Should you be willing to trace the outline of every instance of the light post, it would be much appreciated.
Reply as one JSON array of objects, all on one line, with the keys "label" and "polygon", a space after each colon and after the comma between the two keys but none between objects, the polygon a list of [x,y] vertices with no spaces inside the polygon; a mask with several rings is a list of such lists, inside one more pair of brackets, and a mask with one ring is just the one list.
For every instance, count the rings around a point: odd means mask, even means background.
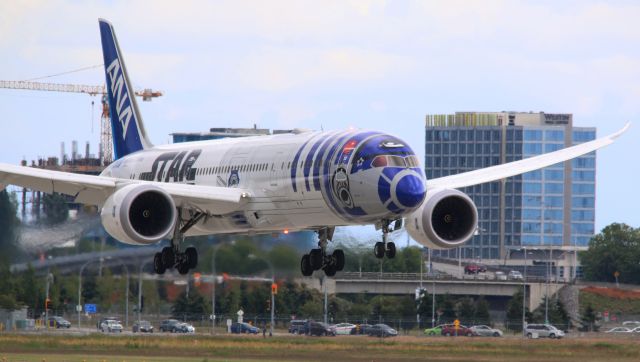
[{"label": "light post", "polygon": [[524,254],[524,268],[523,285],[522,316],[522,329],[523,337],[526,337],[526,317],[525,319],[526,313],[526,291],[527,269],[527,252],[528,254],[526,247],[522,247]]},{"label": "light post", "polygon": [[[212,254],[211,266],[212,268],[212,308],[211,323],[212,321],[211,330],[211,334],[215,336],[216,307],[215,309],[216,299],[216,286],[217,280],[216,273],[215,258],[219,248],[225,243],[221,242],[214,246]],[[234,243],[234,241],[231,241],[232,246]]]},{"label": "light post", "polygon": [[127,266],[123,263],[122,265],[126,273],[127,277],[126,281],[125,298],[125,327],[128,327],[129,317],[129,284],[130,276],[129,271]]},{"label": "light post", "polygon": [[81,300],[82,276],[82,273],[86,266],[90,263],[96,260],[97,259],[90,259],[83,264],[80,269],[78,277],[78,303],[76,307],[77,313],[78,323],[78,327],[80,330],[81,326],[81,313],[82,309]]},{"label": "light post", "polygon": [[[275,283],[275,271],[272,263],[268,258],[264,258],[268,265],[270,269],[271,273],[271,283],[270,288],[271,300],[270,317],[271,321],[270,326],[270,331],[269,333],[271,337],[273,334],[274,322],[275,300],[275,296],[273,286]],[[249,254],[247,258],[254,259],[258,257],[253,254]],[[325,305],[326,303],[326,284],[325,286]],[[326,316],[325,319],[326,321]]]},{"label": "light post", "polygon": [[48,312],[49,292],[50,284],[53,280],[53,276],[54,275],[49,272],[47,273],[46,282],[45,311],[45,320],[47,330],[49,327],[49,323],[48,319],[49,315]]},{"label": "light post", "polygon": [[143,262],[145,263],[140,264],[139,268],[138,281],[138,303],[137,308],[138,314],[137,319],[139,326],[141,321],[142,300],[142,271],[148,262]]}]

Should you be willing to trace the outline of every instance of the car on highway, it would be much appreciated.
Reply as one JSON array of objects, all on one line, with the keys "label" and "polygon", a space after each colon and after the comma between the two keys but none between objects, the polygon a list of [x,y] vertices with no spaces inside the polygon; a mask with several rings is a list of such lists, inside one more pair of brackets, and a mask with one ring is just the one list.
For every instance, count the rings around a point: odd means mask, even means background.
[{"label": "car on highway", "polygon": [[441,333],[445,336],[473,336],[473,332],[467,327],[461,324],[459,326],[457,330],[456,331],[455,325],[451,324],[448,324],[443,326]]},{"label": "car on highway", "polygon": [[525,335],[529,338],[533,338],[534,334],[536,334],[541,338],[549,338],[553,339],[557,338],[561,338],[565,336],[565,333],[552,325],[546,324],[527,324],[525,331]]},{"label": "car on highway", "polygon": [[372,327],[372,325],[364,323],[362,324],[357,324],[353,331],[353,334],[360,335],[366,335],[368,330]]},{"label": "car on highway", "polygon": [[104,332],[113,333],[120,333],[123,331],[123,327],[121,323],[118,321],[114,319],[107,319],[102,322],[100,326],[100,331]]},{"label": "car on highway", "polygon": [[175,333],[195,333],[195,327],[192,325],[188,323],[182,323],[182,322],[178,324],[177,323]]},{"label": "car on highway", "polygon": [[231,333],[238,334],[258,334],[260,331],[260,329],[248,323],[242,322],[241,323],[237,322],[232,324],[230,329]]},{"label": "car on highway", "polygon": [[507,280],[507,276],[504,272],[500,271],[496,271],[494,274],[494,279],[497,280],[501,281],[505,281]]},{"label": "car on highway", "polygon": [[613,328],[604,332],[605,333],[633,333],[633,330],[629,328],[625,327],[617,327]]},{"label": "car on highway", "polygon": [[640,333],[640,326],[639,326],[637,327],[636,327],[630,330],[634,333]]},{"label": "car on highway", "polygon": [[477,326],[472,326],[469,328],[472,332],[474,336],[500,337],[504,336],[502,331],[498,329],[492,328],[486,325],[475,325]]},{"label": "car on highway", "polygon": [[292,334],[306,334],[307,332],[307,320],[291,320],[289,325],[288,332]]},{"label": "car on highway", "polygon": [[440,335],[442,334],[442,329],[444,325],[439,325],[432,328],[428,328],[424,330],[424,334],[427,335],[431,336]]},{"label": "car on highway", "polygon": [[508,278],[511,280],[523,280],[523,276],[521,272],[516,270],[511,270],[508,275]]},{"label": "car on highway", "polygon": [[139,322],[135,322],[133,326],[132,327],[132,332],[135,333],[139,333],[137,332],[144,333],[153,333],[154,328],[149,321],[144,320]]},{"label": "car on highway", "polygon": [[161,321],[160,328],[159,326],[160,332],[170,332],[174,333],[178,332],[178,327],[181,323],[181,322],[175,319],[168,319]]},{"label": "car on highway", "polygon": [[367,335],[371,336],[382,337],[391,337],[396,336],[399,334],[396,330],[385,324],[376,324],[369,328],[367,332]]},{"label": "car on highway", "polygon": [[339,323],[332,326],[335,330],[337,335],[348,335],[355,334],[353,329],[357,328],[355,324],[347,323]]},{"label": "car on highway", "polygon": [[98,320],[96,324],[96,327],[100,332],[102,324],[107,320],[118,320],[118,318],[114,316],[106,316],[108,317],[103,317]]},{"label": "car on highway", "polygon": [[71,323],[67,320],[61,317],[57,316],[51,316],[53,317],[49,317],[48,322],[49,327],[54,328],[67,328],[67,329],[71,327]]},{"label": "car on highway", "polygon": [[310,321],[308,324],[308,329],[307,334],[311,336],[336,336],[336,330],[327,324],[322,322]]},{"label": "car on highway", "polygon": [[481,264],[469,264],[464,267],[464,273],[467,274],[476,274],[487,271],[487,267],[485,265]]}]

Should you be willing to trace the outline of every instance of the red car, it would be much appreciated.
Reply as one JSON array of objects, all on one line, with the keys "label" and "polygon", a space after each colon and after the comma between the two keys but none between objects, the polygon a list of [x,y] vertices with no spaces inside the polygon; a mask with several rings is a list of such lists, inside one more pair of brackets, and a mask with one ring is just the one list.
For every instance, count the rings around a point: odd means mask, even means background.
[{"label": "red car", "polygon": [[485,266],[481,264],[470,264],[465,266],[464,271],[465,274],[476,274],[482,272],[486,272],[487,270],[486,266]]},{"label": "red car", "polygon": [[442,329],[441,334],[444,336],[466,336],[470,337],[473,336],[473,331],[469,328],[465,326],[461,325],[459,327],[456,332],[455,326],[453,325],[444,325]]}]

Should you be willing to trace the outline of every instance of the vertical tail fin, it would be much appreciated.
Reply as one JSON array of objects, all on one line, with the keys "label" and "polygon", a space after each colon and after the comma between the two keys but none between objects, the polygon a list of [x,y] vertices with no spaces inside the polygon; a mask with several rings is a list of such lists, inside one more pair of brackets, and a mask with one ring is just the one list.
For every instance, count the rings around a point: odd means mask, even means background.
[{"label": "vertical tail fin", "polygon": [[107,95],[109,104],[115,160],[133,152],[152,147],[148,139],[136,101],[134,92],[130,82],[113,27],[110,22],[103,19],[99,19],[101,37],[105,70]]}]

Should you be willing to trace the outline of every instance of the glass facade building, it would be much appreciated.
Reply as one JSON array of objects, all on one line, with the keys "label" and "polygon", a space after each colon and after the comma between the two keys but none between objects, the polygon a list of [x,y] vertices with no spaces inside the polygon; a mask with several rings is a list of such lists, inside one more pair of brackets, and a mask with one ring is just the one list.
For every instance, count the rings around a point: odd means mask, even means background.
[{"label": "glass facade building", "polygon": [[[460,250],[462,259],[502,259],[509,249],[519,249],[523,247],[555,249],[587,245],[594,233],[595,199],[595,153],[572,160],[503,180],[461,189],[474,200],[478,209],[479,224],[478,233]],[[427,178],[435,178],[514,161],[557,150],[576,144],[595,139],[595,128],[573,128],[571,114],[520,113],[512,112],[480,113],[465,113],[450,115],[427,115],[425,165]],[[454,258],[458,256],[458,249],[435,252],[438,256]]]}]

